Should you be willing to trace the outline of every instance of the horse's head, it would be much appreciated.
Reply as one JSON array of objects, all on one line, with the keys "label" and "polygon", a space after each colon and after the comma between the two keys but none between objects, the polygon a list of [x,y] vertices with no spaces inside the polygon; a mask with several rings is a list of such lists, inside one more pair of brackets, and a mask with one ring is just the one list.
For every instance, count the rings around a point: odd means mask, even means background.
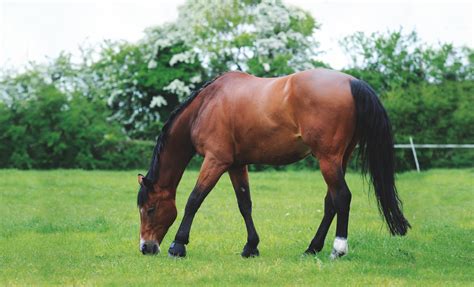
[{"label": "horse's head", "polygon": [[155,188],[153,182],[142,175],[138,174],[138,181],[140,185],[140,189],[138,195],[138,204],[141,224],[140,229],[140,242],[139,249],[144,254],[155,254],[159,253],[160,249],[159,245],[162,241],[168,230],[175,220],[177,215],[177,210],[175,204],[175,200],[171,193],[165,190],[159,190],[159,188]]}]

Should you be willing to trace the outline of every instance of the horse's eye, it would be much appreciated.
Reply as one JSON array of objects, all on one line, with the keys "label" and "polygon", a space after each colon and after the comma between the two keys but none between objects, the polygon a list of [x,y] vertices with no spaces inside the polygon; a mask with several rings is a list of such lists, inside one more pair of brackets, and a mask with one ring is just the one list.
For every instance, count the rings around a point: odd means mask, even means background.
[{"label": "horse's eye", "polygon": [[156,207],[152,207],[147,209],[147,214],[150,215],[155,211]]}]

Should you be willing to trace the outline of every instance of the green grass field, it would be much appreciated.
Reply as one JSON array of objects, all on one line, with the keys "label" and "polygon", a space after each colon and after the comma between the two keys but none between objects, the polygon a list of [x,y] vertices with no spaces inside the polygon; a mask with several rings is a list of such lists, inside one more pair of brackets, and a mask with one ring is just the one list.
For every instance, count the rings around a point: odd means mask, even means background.
[{"label": "green grass field", "polygon": [[359,174],[348,174],[347,180],[353,194],[349,232],[349,255],[337,261],[330,261],[329,256],[334,235],[335,223],[331,228],[324,250],[316,256],[301,256],[312,238],[323,214],[323,201],[326,188],[319,171],[269,172],[251,173],[250,180],[254,205],[254,220],[260,235],[260,258],[242,259],[239,254],[246,240],[245,228],[227,175],[223,176],[217,187],[212,191],[195,218],[186,259],[177,260],[168,258],[166,252],[175,234],[185,203],[197,176],[197,172],[186,172],[178,191],[177,200],[179,213],[178,218],[162,244],[162,253],[157,256],[142,256],[138,249],[139,216],[136,206],[136,172],[76,171],[72,170],[40,171],[0,170],[0,285],[278,285],[306,285],[331,286],[356,285],[397,286],[402,285],[435,286],[474,285],[474,170],[434,170],[418,174],[410,172],[398,175],[399,192],[405,204],[405,213],[413,228],[405,238],[390,237],[378,214],[374,196],[368,194]]}]

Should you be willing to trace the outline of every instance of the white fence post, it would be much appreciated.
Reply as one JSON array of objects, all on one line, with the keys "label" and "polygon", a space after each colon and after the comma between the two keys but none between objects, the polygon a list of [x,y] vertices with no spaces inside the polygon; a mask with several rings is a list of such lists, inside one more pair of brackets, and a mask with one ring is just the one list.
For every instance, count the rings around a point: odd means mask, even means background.
[{"label": "white fence post", "polygon": [[420,172],[419,163],[417,158],[416,149],[414,148],[427,149],[472,149],[474,148],[474,144],[414,144],[413,141],[412,137],[410,137],[410,144],[396,144],[395,143],[394,148],[409,149],[411,149],[413,154],[414,159],[417,169],[418,172]]},{"label": "white fence post", "polygon": [[419,162],[418,162],[415,146],[413,142],[413,138],[410,136],[409,138],[412,151],[416,166],[418,174],[420,171]]}]

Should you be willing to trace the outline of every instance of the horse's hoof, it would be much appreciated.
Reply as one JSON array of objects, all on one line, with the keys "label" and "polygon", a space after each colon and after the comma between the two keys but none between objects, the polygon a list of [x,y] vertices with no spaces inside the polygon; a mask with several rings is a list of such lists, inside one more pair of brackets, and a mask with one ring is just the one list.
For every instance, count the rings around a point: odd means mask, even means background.
[{"label": "horse's hoof", "polygon": [[302,254],[305,255],[315,255],[319,252],[314,249],[311,249],[309,248]]},{"label": "horse's hoof", "polygon": [[344,252],[340,252],[334,249],[333,249],[330,256],[330,259],[333,260],[337,259],[346,255],[348,253]]},{"label": "horse's hoof", "polygon": [[255,257],[259,256],[259,251],[257,247],[253,248],[248,246],[250,245],[246,244],[243,249],[242,253],[241,254],[242,257],[245,258]]},{"label": "horse's hoof", "polygon": [[186,248],[184,244],[178,243],[177,243],[173,241],[169,248],[168,253],[169,257],[178,258],[182,258],[186,256]]}]

